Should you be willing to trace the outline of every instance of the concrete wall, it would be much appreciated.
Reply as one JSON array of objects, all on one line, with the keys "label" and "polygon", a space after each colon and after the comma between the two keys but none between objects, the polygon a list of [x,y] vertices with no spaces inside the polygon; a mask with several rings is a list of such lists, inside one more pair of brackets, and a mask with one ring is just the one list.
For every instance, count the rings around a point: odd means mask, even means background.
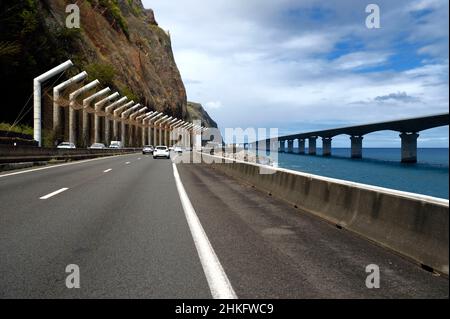
[{"label": "concrete wall", "polygon": [[[398,191],[318,176],[284,169],[272,168],[273,174],[260,174],[261,165],[236,161],[232,163],[219,163],[209,164],[231,176],[249,183],[261,190],[265,191],[294,205],[301,209],[334,223],[395,251],[421,264],[432,268],[448,276],[449,270],[449,201],[432,197]],[[202,156],[214,157],[203,153]]]}]

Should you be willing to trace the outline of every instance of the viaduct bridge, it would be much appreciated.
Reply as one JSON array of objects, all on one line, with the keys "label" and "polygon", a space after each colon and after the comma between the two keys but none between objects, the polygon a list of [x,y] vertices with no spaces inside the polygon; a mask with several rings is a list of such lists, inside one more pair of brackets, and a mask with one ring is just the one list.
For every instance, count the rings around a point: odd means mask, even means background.
[{"label": "viaduct bridge", "polygon": [[316,155],[316,144],[318,137],[322,138],[323,151],[322,156],[331,156],[332,150],[332,138],[339,135],[349,135],[351,142],[351,158],[362,158],[362,144],[364,135],[377,131],[390,130],[399,132],[401,140],[401,161],[405,163],[413,163],[417,162],[417,140],[421,131],[437,127],[449,125],[449,113],[440,114],[375,123],[337,128],[282,136],[275,139],[268,139],[248,144],[251,149],[260,149],[259,144],[265,144],[266,148],[276,149],[280,152],[294,153],[293,147],[294,140],[298,140],[298,154],[305,154],[305,141],[308,140],[308,155]]}]

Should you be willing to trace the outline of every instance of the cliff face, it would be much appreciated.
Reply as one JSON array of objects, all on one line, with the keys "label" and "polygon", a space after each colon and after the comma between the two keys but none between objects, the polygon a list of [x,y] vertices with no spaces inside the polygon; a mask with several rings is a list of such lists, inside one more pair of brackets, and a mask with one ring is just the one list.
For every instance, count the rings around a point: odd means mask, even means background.
[{"label": "cliff face", "polygon": [[[15,121],[20,114],[23,118],[22,122],[31,123],[32,116],[31,101],[22,109],[32,92],[32,78],[68,59],[72,60],[75,66],[65,73],[60,81],[85,69],[89,74],[90,80],[99,79],[103,88],[109,86],[113,89],[146,106],[151,110],[162,111],[172,116],[188,119],[186,92],[173,56],[170,35],[158,27],[152,10],[144,9],[140,0],[84,0],[76,1],[80,9],[80,29],[68,29],[65,25],[67,16],[66,7],[70,2],[62,0],[37,0],[15,1],[7,0],[0,3],[0,68],[2,79],[1,92],[4,102],[0,111],[0,121]],[[50,98],[44,99],[44,127],[49,125],[51,121]]]},{"label": "cliff face", "polygon": [[204,109],[201,104],[193,102],[187,102],[187,119],[188,121],[201,120],[203,125],[207,127],[210,127],[217,128],[217,124],[209,115]]}]

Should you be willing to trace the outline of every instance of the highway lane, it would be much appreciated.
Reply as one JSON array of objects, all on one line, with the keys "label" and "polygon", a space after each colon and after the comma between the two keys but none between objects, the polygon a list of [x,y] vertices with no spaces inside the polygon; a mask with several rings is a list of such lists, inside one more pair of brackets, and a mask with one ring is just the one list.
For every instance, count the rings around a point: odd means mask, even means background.
[{"label": "highway lane", "polygon": [[[448,298],[449,287],[447,278],[438,277],[401,257],[343,229],[338,229],[333,225],[255,189],[248,185],[241,183],[206,165],[180,164],[178,170],[189,197],[206,232],[237,295],[241,298]],[[367,276],[366,265],[377,264],[380,270],[380,289],[368,289],[365,284]]]},{"label": "highway lane", "polygon": [[[130,155],[43,170],[0,178],[0,200],[1,204],[0,225],[0,297],[47,297],[52,298],[81,297],[186,298],[207,298],[211,296],[178,196],[173,176],[171,162],[138,155]],[[67,289],[65,285],[65,269],[68,264],[77,264],[81,270],[81,289]],[[45,200],[38,198],[64,187],[69,189]]]},{"label": "highway lane", "polygon": [[[211,292],[191,234],[176,186],[171,161],[157,160],[138,154],[132,154],[0,177],[0,297],[53,298],[89,297],[178,298],[211,298]],[[179,164],[177,168],[183,185],[201,224],[237,296],[241,298],[448,298],[448,279],[434,276],[408,261],[363,239],[253,189],[203,165]],[[81,274],[81,289],[67,289],[65,285],[65,267],[69,264],[78,264]],[[381,272],[381,288],[367,290],[365,266],[372,263],[379,264]]]}]

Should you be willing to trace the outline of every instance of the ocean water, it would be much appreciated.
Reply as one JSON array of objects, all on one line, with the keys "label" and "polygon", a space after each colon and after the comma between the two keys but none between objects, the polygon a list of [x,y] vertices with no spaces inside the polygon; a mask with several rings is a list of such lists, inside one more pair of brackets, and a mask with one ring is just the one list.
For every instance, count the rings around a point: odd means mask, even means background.
[{"label": "ocean water", "polygon": [[449,150],[445,148],[418,148],[418,164],[404,164],[400,162],[400,149],[394,148],[363,148],[363,159],[350,159],[350,148],[332,148],[332,157],[321,157],[321,148],[317,148],[317,156],[282,153],[278,153],[278,166],[283,168],[356,182],[427,195],[441,198],[449,199]]}]

